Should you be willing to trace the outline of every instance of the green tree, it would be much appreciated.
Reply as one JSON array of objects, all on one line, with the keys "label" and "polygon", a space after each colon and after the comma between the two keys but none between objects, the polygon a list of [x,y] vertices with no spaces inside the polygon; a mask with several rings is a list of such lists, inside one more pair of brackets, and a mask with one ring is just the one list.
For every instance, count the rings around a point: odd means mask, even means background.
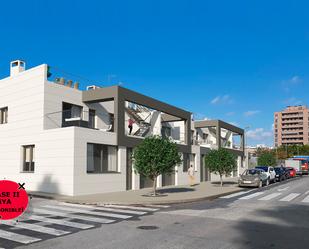
[{"label": "green tree", "polygon": [[153,187],[154,195],[156,195],[156,181],[158,176],[162,174],[169,174],[173,173],[175,166],[179,165],[182,161],[176,144],[167,139],[157,136],[151,136],[144,139],[142,143],[136,147],[133,153],[134,167],[135,171],[153,181]]},{"label": "green tree", "polygon": [[258,158],[258,165],[268,166],[272,166],[276,164],[276,159],[272,152],[264,151],[266,152],[261,153]]},{"label": "green tree", "polygon": [[223,148],[221,148],[217,150],[212,150],[206,155],[205,160],[205,165],[209,170],[211,172],[217,174],[219,173],[221,186],[223,186],[223,182],[222,177],[224,175],[228,175],[233,172],[236,168],[237,167],[236,160],[236,156],[227,150]]}]

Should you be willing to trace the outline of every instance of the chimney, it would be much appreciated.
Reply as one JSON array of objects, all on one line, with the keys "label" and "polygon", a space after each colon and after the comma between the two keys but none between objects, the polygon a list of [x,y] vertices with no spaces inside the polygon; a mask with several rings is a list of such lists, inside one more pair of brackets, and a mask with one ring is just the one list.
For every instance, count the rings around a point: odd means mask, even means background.
[{"label": "chimney", "polygon": [[79,84],[80,83],[76,82],[74,84],[74,89],[79,89]]},{"label": "chimney", "polygon": [[15,76],[19,74],[21,72],[25,71],[25,62],[21,60],[15,60],[10,63],[10,76]]}]

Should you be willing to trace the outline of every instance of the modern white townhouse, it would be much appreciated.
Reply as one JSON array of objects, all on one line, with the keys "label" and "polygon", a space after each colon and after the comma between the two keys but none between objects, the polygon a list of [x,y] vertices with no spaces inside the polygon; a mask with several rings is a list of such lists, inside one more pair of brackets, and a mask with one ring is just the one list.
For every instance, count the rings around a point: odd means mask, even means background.
[{"label": "modern white townhouse", "polygon": [[[207,181],[214,177],[208,173],[203,164],[203,157],[211,150],[224,146],[238,156],[238,169],[235,176],[243,170],[244,144],[244,133],[242,129],[218,120],[192,121],[191,113],[160,101],[119,86],[104,87],[90,86],[84,91],[78,90],[78,84],[63,78],[54,78],[50,81],[48,66],[45,64],[26,70],[24,61],[18,60],[10,63],[10,76],[0,80],[0,177],[24,183],[28,190],[60,194],[73,196],[91,194],[139,189],[152,186],[152,182],[134,173],[131,157],[132,151],[146,136],[157,135],[168,137],[176,142],[184,160],[181,166],[175,168],[174,174],[160,176],[157,182],[158,187],[170,185],[188,185],[187,170],[191,163],[195,169],[197,181]],[[239,147],[235,146],[232,137],[237,133],[240,137]]]}]

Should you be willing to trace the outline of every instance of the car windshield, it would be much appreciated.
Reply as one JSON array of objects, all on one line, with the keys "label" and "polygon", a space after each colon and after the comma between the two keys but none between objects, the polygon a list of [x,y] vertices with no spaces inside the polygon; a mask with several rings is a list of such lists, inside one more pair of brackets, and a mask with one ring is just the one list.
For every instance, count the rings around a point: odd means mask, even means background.
[{"label": "car windshield", "polygon": [[276,173],[280,173],[281,172],[281,168],[276,168],[274,169]]},{"label": "car windshield", "polygon": [[258,166],[255,168],[260,169],[261,169],[265,171],[266,172],[268,172],[268,167],[266,166]]},{"label": "car windshield", "polygon": [[245,173],[245,175],[257,175],[261,172],[259,170],[253,169],[249,169],[251,170],[247,170]]}]

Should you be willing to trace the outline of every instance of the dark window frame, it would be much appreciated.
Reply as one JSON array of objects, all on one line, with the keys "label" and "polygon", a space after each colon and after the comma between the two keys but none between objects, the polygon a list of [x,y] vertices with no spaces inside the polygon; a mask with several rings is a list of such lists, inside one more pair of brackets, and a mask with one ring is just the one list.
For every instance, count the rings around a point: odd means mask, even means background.
[{"label": "dark window frame", "polygon": [[[22,168],[22,172],[27,173],[34,173],[35,171],[35,160],[34,156],[35,146],[34,144],[30,145],[24,145],[22,146],[23,152],[22,150],[23,156],[22,154],[23,159]],[[29,147],[30,151],[30,155],[29,162],[26,161],[26,152]]]},{"label": "dark window frame", "polygon": [[7,124],[8,122],[8,108],[7,106],[5,107],[0,108],[0,124]]},{"label": "dark window frame", "polygon": [[[118,161],[118,150],[119,150],[118,146],[112,145],[101,144],[93,143],[87,143],[87,158],[86,173],[89,174],[118,174],[122,172],[119,172]],[[109,148],[110,147],[111,147],[117,151],[115,151],[116,155],[115,166],[116,170],[109,170],[108,154]],[[90,164],[89,157],[89,146],[93,146],[92,152],[93,154],[93,163],[93,170],[89,170],[90,167],[89,162]],[[99,165],[95,164],[99,163]]]}]

